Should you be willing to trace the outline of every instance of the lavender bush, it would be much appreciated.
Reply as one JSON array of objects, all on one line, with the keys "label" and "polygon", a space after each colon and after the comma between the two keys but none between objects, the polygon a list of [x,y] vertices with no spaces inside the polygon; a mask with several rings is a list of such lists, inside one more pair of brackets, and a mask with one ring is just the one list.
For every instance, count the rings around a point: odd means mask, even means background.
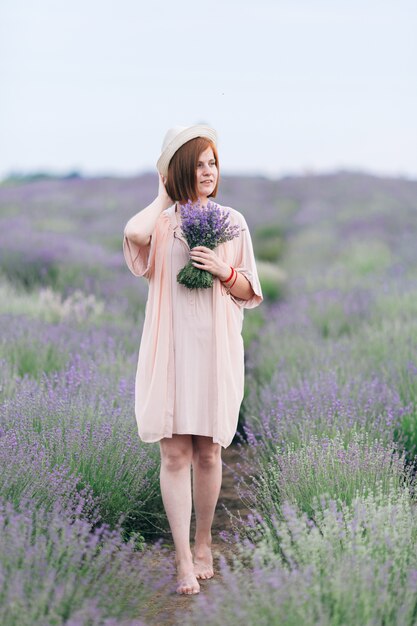
[{"label": "lavender bush", "polygon": [[356,374],[345,381],[339,370],[329,370],[317,368],[317,372],[310,374],[289,375],[276,373],[269,384],[259,390],[257,397],[250,397],[250,405],[255,412],[249,415],[244,429],[248,441],[257,449],[259,455],[263,449],[292,442],[297,445],[308,442],[312,436],[322,437],[326,436],[333,437],[340,431],[348,435],[353,428],[365,429],[372,438],[380,438],[387,444],[394,439],[395,432],[401,428],[402,421],[409,411],[409,406],[405,404],[394,386],[386,383],[382,377]]},{"label": "lavender bush", "polygon": [[[359,492],[364,496],[377,493],[389,495],[401,492],[405,484],[414,496],[414,487],[410,470],[405,464],[405,455],[394,442],[388,447],[380,440],[372,440],[366,430],[354,430],[320,438],[313,434],[306,443],[296,445],[290,442],[282,446],[277,446],[273,454],[259,448],[252,462],[242,463],[235,475],[237,489],[243,503],[251,510],[253,515],[261,514],[266,523],[270,523],[273,516],[282,514],[283,502],[290,502],[310,516],[314,516],[314,502],[323,495],[342,501],[346,506],[351,504]],[[250,528],[239,523],[234,527],[245,535]]]},{"label": "lavender bush", "polygon": [[[114,526],[122,513],[126,514],[123,529],[126,534],[134,532],[147,536],[166,530],[166,522],[159,490],[159,446],[147,446],[139,440],[132,408],[134,398],[133,379],[129,383],[111,367],[111,358],[107,357],[108,373],[101,371],[101,365],[85,355],[81,360],[80,355],[74,355],[64,370],[54,375],[43,375],[39,381],[26,377],[17,382],[14,395],[3,403],[0,409],[0,425],[3,435],[0,439],[1,492],[17,503],[21,495],[29,495],[50,509],[55,499],[82,489],[90,489],[101,519]],[[66,481],[60,487],[52,477],[61,466]]]},{"label": "lavender bush", "polygon": [[[220,244],[239,236],[240,228],[238,224],[230,225],[230,212],[221,208],[215,203],[208,200],[206,208],[202,207],[199,199],[195,204],[189,200],[186,204],[180,204],[182,223],[181,228],[182,232],[191,250],[196,246],[205,246],[212,250]],[[194,266],[190,260],[185,267],[180,270],[177,276],[177,281],[190,289],[201,288],[210,288],[213,284],[213,275],[207,271]]]},{"label": "lavender bush", "polygon": [[[62,320],[53,324],[41,319],[33,318],[29,315],[9,315],[1,315],[0,358],[7,360],[11,378],[10,382],[14,384],[17,378],[27,375],[38,380],[43,373],[57,372],[65,368],[71,358],[78,358],[81,363],[84,357],[94,360],[100,369],[112,368],[115,374],[131,375],[131,360],[134,364],[137,348],[121,323],[119,327],[116,323],[88,324],[81,324],[72,320]],[[9,380],[4,376],[3,381]]]},{"label": "lavender bush", "polygon": [[314,503],[313,520],[295,505],[283,503],[281,518],[271,517],[272,527],[258,515],[252,522],[254,539],[235,545],[239,555],[230,563],[220,558],[222,581],[213,581],[209,588],[197,597],[190,614],[182,622],[190,626],[201,620],[209,626],[233,626],[238,621],[253,626],[260,624],[293,626],[304,625],[342,626],[361,624],[383,624],[387,626],[414,626],[416,617],[417,569],[417,517],[408,490],[388,492],[383,489],[375,493],[356,497],[349,506],[337,500],[324,497]]},{"label": "lavender bush", "polygon": [[163,589],[168,594],[173,585],[173,569],[169,560],[161,557],[167,550],[159,543],[140,552],[135,549],[134,541],[124,542],[120,539],[120,528],[111,529],[103,523],[92,532],[90,524],[76,517],[72,519],[62,510],[58,498],[50,511],[40,508],[37,503],[28,498],[23,498],[17,508],[0,497],[0,621],[3,626],[50,626],[60,624],[79,626],[86,624],[105,624],[109,626],[146,626],[144,607],[155,594]]},{"label": "lavender bush", "polygon": [[[247,350],[247,370],[251,379],[251,386],[247,396],[245,419],[247,427],[254,432],[262,426],[260,432],[279,430],[294,439],[321,426],[323,434],[331,434],[332,424],[351,426],[353,422],[365,424],[368,429],[388,438],[394,437],[406,446],[410,456],[414,454],[417,442],[415,429],[411,425],[416,422],[417,379],[415,367],[417,360],[417,326],[414,311],[415,286],[409,280],[396,286],[387,286],[385,291],[376,284],[365,297],[363,290],[356,289],[357,298],[352,291],[350,311],[343,316],[349,321],[349,333],[322,333],[316,325],[318,294],[292,295],[287,301],[271,308],[265,324]],[[336,405],[329,412],[327,400],[322,402],[330,394],[344,405],[351,404],[350,413],[340,415]],[[399,293],[404,306],[392,308],[394,293]],[[357,387],[362,387],[361,400],[355,401]],[[386,300],[389,305],[386,315],[383,304]],[[327,320],[322,327],[332,328]],[[322,296],[324,309],[326,298],[325,292]]]}]

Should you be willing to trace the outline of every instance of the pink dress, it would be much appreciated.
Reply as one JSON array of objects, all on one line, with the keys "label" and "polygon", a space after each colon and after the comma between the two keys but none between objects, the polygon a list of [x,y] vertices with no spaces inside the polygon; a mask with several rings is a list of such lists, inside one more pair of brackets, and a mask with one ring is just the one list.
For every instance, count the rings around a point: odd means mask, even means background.
[{"label": "pink dress", "polygon": [[215,251],[224,260],[246,276],[251,283],[255,294],[250,300],[242,300],[229,294],[219,280],[215,277],[213,288],[190,290],[177,282],[177,272],[189,261],[189,247],[182,235],[174,204],[160,214],[148,246],[139,246],[123,237],[123,251],[127,265],[135,276],[144,276],[150,283],[139,353],[135,389],[135,411],[140,439],[146,442],[154,442],[175,433],[211,436],[214,442],[226,447],[230,444],[236,431],[240,407],[244,391],[244,356],[242,335],[243,309],[257,307],[263,300],[249,232],[244,216],[230,207],[231,223],[239,223],[242,229],[239,237],[218,246]]}]

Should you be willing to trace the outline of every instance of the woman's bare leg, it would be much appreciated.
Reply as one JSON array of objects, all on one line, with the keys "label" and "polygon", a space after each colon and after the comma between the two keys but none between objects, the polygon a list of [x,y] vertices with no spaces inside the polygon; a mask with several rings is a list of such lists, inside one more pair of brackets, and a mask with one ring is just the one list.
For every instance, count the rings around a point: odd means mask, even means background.
[{"label": "woman's bare leg", "polygon": [[212,539],[211,530],[222,481],[222,469],[221,448],[220,444],[214,444],[211,437],[193,435],[193,456],[192,460],[193,472],[193,495],[196,520],[196,528],[194,554],[194,571],[197,578],[206,579],[214,576],[211,548]]},{"label": "woman's bare leg", "polygon": [[162,498],[173,537],[175,547],[178,578],[177,592],[189,594],[200,592],[200,587],[195,575],[190,544],[190,526],[192,505],[191,486],[191,465],[193,450],[192,435],[185,435],[173,434],[172,438],[163,438],[160,442],[161,459],[160,476],[160,482]]}]

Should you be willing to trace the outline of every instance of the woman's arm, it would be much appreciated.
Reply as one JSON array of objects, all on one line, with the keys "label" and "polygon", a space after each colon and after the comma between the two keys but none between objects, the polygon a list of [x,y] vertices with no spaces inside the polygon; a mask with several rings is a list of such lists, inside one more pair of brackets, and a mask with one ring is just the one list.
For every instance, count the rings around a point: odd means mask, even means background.
[{"label": "woman's arm", "polygon": [[243,300],[248,300],[253,297],[254,293],[253,289],[248,279],[242,274],[234,270],[233,274],[229,280],[227,280],[231,273],[231,266],[226,263],[219,258],[215,251],[203,246],[196,246],[190,250],[190,258],[194,265],[210,272],[214,275],[218,277],[230,294]]},{"label": "woman's arm", "polygon": [[173,204],[173,202],[167,193],[162,175],[158,172],[159,178],[159,184],[158,195],[152,203],[132,217],[127,223],[124,230],[124,235],[134,243],[141,246],[145,246],[150,242],[150,237],[154,231],[157,220],[161,212]]},{"label": "woman's arm", "polygon": [[[223,284],[228,290],[229,288],[229,293],[238,298],[245,300],[249,300],[255,294],[249,281],[246,277],[235,270],[235,272],[232,277],[228,282],[223,282]],[[224,280],[228,277],[225,275]],[[228,271],[228,275],[230,275],[230,271]],[[224,279],[219,277],[221,281]],[[230,285],[234,286],[230,289]]]}]

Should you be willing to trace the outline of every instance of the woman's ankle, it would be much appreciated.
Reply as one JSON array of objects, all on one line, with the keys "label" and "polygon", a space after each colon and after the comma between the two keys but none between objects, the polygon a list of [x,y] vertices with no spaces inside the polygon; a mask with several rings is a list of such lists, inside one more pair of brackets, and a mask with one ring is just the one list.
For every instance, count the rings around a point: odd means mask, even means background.
[{"label": "woman's ankle", "polygon": [[192,565],[193,561],[193,557],[191,551],[191,550],[188,552],[184,552],[180,554],[176,554],[175,557],[175,562],[177,567],[182,566]]},{"label": "woman's ankle", "polygon": [[195,539],[194,540],[195,546],[202,546],[211,547],[212,545],[212,537],[211,532],[209,535],[205,534],[206,535],[195,535]]}]

